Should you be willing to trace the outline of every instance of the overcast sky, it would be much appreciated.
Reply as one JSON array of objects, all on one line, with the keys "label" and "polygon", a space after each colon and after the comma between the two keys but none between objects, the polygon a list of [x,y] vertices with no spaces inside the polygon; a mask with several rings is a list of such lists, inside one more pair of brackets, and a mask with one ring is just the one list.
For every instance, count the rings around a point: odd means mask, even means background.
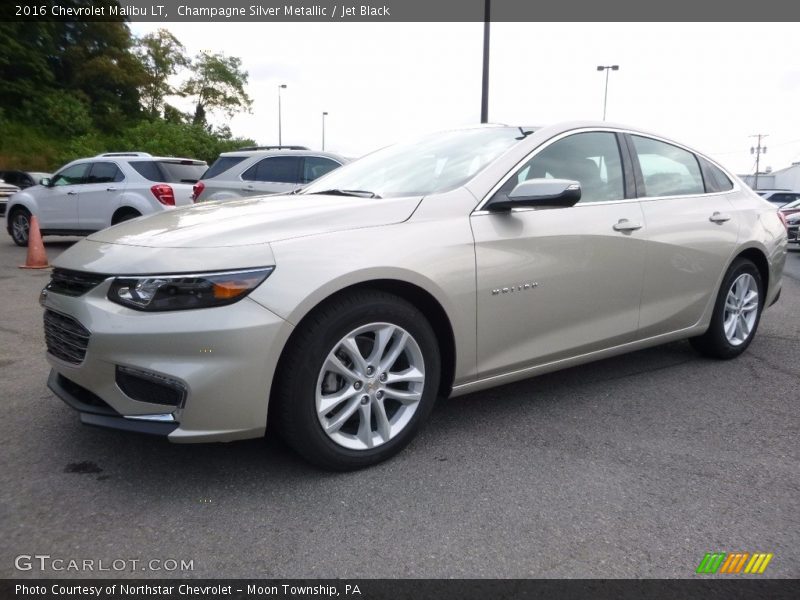
[{"label": "overcast sky", "polygon": [[[490,122],[533,125],[580,119],[602,119],[605,76],[596,70],[597,65],[619,64],[620,70],[609,75],[608,120],[640,127],[674,138],[707,154],[739,174],[753,172],[752,134],[769,133],[762,165],[780,169],[800,160],[800,62],[796,24],[671,23],[493,23],[491,27]],[[131,23],[133,34],[142,35],[164,26],[186,46],[189,55],[204,50],[240,57],[249,75],[248,91],[254,101],[252,113],[235,116],[229,123],[234,134],[253,138],[260,144],[278,143],[278,84],[289,86],[281,91],[283,143],[321,148],[321,111],[327,111],[326,149],[354,157],[417,133],[476,123],[480,121],[482,23]],[[225,117],[211,114],[211,122],[225,123]]]}]

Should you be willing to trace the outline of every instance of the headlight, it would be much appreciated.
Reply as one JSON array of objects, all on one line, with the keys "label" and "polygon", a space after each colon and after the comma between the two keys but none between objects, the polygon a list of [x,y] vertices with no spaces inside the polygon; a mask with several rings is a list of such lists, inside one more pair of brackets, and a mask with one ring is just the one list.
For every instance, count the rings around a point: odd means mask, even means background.
[{"label": "headlight", "polygon": [[235,303],[246,296],[266,279],[273,272],[274,266],[253,269],[211,273],[125,277],[118,277],[112,283],[108,292],[108,299],[114,302],[134,309],[148,311],[160,311],[181,310],[214,307]]}]

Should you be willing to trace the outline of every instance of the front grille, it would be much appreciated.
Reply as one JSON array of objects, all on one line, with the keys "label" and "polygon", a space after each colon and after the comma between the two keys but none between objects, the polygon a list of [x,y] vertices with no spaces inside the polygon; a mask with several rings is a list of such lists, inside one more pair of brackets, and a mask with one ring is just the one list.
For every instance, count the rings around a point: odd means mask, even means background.
[{"label": "front grille", "polygon": [[69,317],[47,309],[44,313],[44,327],[45,339],[48,352],[57,358],[73,364],[80,364],[84,360],[91,333],[77,321]]},{"label": "front grille", "polygon": [[46,289],[51,292],[74,297],[83,295],[104,281],[109,276],[100,274],[82,272],[69,270],[65,269],[55,268],[51,276],[51,280]]}]

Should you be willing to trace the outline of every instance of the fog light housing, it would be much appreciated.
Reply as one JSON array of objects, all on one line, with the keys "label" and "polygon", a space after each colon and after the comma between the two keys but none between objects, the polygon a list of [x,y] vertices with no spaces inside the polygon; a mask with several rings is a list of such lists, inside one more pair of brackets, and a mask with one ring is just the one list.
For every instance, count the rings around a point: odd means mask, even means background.
[{"label": "fog light housing", "polygon": [[136,401],[154,404],[159,404],[182,408],[185,402],[187,394],[186,386],[180,381],[156,373],[117,365],[116,370],[116,384],[124,394]]}]

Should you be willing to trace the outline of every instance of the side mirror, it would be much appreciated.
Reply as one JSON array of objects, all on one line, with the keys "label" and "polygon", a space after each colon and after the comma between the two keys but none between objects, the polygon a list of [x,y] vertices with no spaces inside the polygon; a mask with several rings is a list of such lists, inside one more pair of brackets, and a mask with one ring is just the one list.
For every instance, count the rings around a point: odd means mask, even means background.
[{"label": "side mirror", "polygon": [[504,198],[499,198],[489,203],[486,209],[497,212],[508,211],[515,207],[550,208],[564,208],[573,206],[581,199],[581,191],[580,182],[562,179],[541,178],[527,180],[520,183]]},{"label": "side mirror", "polygon": [[52,185],[52,181],[50,178],[44,177],[46,178],[41,178],[39,181],[39,185],[41,185],[47,187],[51,187]]}]

